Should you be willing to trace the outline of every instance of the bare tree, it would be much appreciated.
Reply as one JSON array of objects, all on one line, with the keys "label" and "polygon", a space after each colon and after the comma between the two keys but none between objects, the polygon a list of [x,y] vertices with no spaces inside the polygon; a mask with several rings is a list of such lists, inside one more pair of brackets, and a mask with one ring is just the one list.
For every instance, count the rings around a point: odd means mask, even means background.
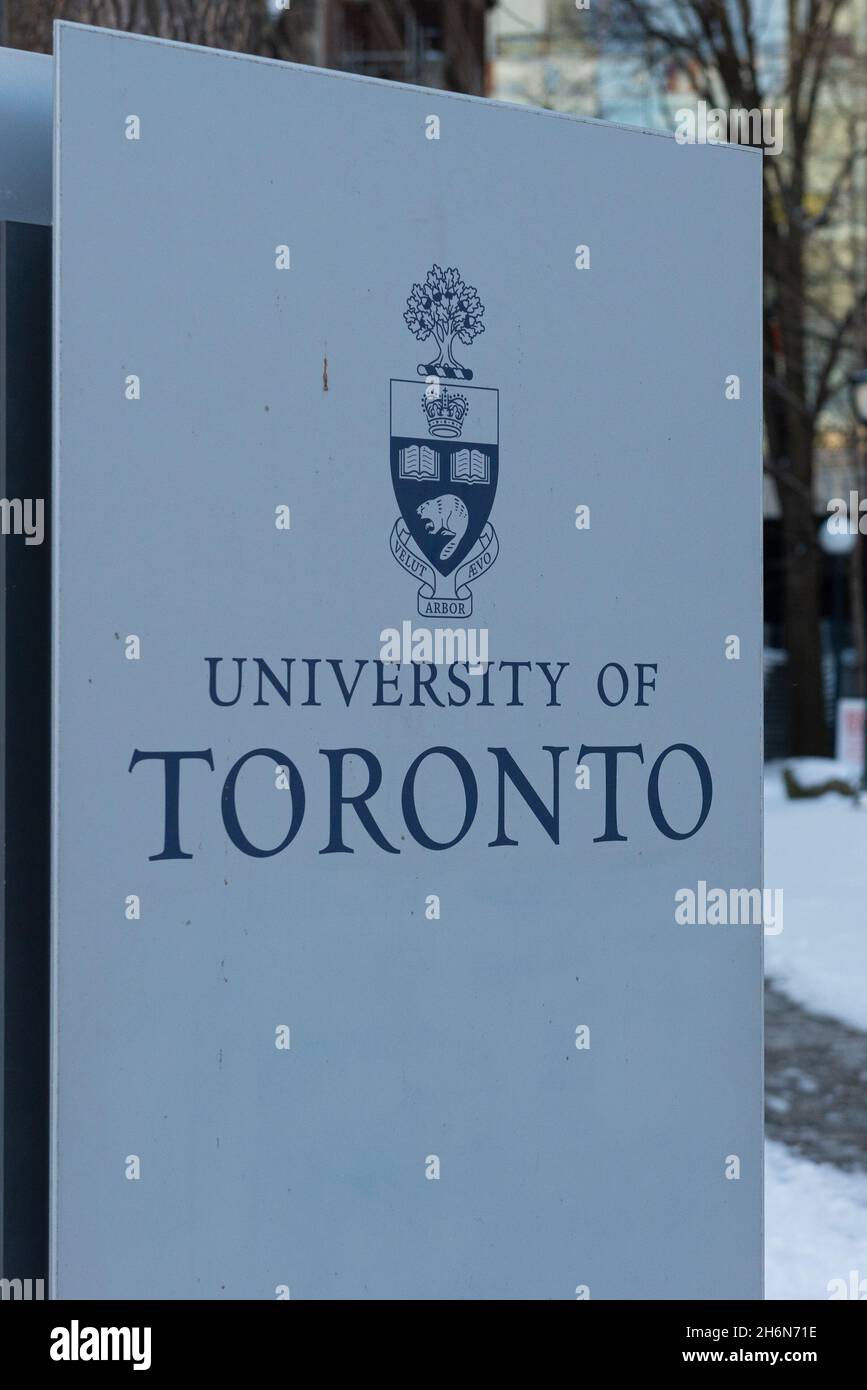
[{"label": "bare tree", "polygon": [[[845,107],[861,89],[850,35],[840,22],[854,11],[846,0],[784,0],[778,12],[785,21],[774,43],[769,33],[770,9],[762,0],[608,0],[612,34],[627,43],[642,42],[647,60],[672,82],[688,83],[697,98],[723,110],[783,109],[785,125],[784,151],[764,158],[764,398],[767,470],[776,484],[782,517],[786,640],[791,672],[790,739],[795,754],[827,752],[822,690],[820,622],[820,564],[814,513],[814,478],[818,427],[841,390],[856,353],[863,347],[863,325],[867,298],[862,255],[857,269],[841,247],[841,231],[851,213],[852,182],[863,179],[865,151],[853,141]],[[745,131],[738,138],[760,143]]]},{"label": "bare tree", "polygon": [[316,0],[295,0],[286,8],[270,7],[266,0],[6,0],[9,46],[51,52],[53,20],[62,19],[218,48],[307,62],[314,60]]}]

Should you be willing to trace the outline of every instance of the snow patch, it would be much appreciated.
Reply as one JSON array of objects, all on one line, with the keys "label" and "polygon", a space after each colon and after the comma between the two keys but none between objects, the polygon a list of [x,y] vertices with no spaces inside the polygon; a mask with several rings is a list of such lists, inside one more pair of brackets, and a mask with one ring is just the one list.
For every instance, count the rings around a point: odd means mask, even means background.
[{"label": "snow patch", "polygon": [[[766,975],[795,1001],[814,1012],[834,1017],[867,1032],[867,799],[860,805],[837,795],[794,801],[786,799],[781,776],[782,763],[769,767],[765,787],[765,887],[784,890],[784,930],[778,935],[765,938]],[[817,782],[845,771],[848,766],[827,758],[793,761],[797,777],[815,775]]]},{"label": "snow patch", "polygon": [[775,1142],[767,1142],[765,1166],[766,1188],[766,1298],[772,1300],[829,1300],[828,1284],[833,1280],[844,1280],[847,1288],[867,1278],[867,1175],[844,1172],[829,1165],[818,1165],[792,1154],[785,1146]]}]

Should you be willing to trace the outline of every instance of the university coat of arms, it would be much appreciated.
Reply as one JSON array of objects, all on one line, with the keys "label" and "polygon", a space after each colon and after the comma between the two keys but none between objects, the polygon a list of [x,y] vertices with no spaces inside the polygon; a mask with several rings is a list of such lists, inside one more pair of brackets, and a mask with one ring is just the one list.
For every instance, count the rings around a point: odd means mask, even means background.
[{"label": "university coat of arms", "polygon": [[457,269],[432,266],[422,284],[414,284],[403,317],[417,339],[436,343],[436,357],[417,366],[417,380],[392,379],[390,386],[390,452],[392,481],[401,515],[393,526],[390,544],[395,560],[419,582],[418,611],[424,617],[469,617],[472,612],[471,584],[493,565],[498,553],[498,539],[489,518],[497,487],[499,455],[499,406],[497,389],[468,385],[474,373],[455,358],[455,342],[468,345],[484,330],[484,308],[475,289],[465,284]]}]

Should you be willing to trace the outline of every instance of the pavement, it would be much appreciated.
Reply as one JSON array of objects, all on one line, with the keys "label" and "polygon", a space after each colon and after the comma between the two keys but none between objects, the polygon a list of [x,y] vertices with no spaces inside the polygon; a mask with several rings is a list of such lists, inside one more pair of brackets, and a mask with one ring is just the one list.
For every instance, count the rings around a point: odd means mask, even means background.
[{"label": "pavement", "polygon": [[765,1052],[766,1134],[769,1139],[779,1141],[799,1155],[817,1163],[832,1164],[845,1172],[867,1172],[867,1034],[838,1020],[806,1010],[771,983],[765,983]]}]

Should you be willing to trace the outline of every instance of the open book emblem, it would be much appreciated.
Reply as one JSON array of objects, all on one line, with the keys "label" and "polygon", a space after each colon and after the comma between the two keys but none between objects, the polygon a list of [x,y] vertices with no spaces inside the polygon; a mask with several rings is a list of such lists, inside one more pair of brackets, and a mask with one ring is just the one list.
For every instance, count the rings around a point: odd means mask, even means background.
[{"label": "open book emblem", "polygon": [[453,481],[458,482],[490,484],[490,461],[486,450],[476,448],[470,449],[464,448],[453,453],[451,463],[451,477]]},{"label": "open book emblem", "polygon": [[439,453],[426,445],[412,444],[400,449],[400,460],[399,475],[401,479],[432,480],[439,480]]}]

